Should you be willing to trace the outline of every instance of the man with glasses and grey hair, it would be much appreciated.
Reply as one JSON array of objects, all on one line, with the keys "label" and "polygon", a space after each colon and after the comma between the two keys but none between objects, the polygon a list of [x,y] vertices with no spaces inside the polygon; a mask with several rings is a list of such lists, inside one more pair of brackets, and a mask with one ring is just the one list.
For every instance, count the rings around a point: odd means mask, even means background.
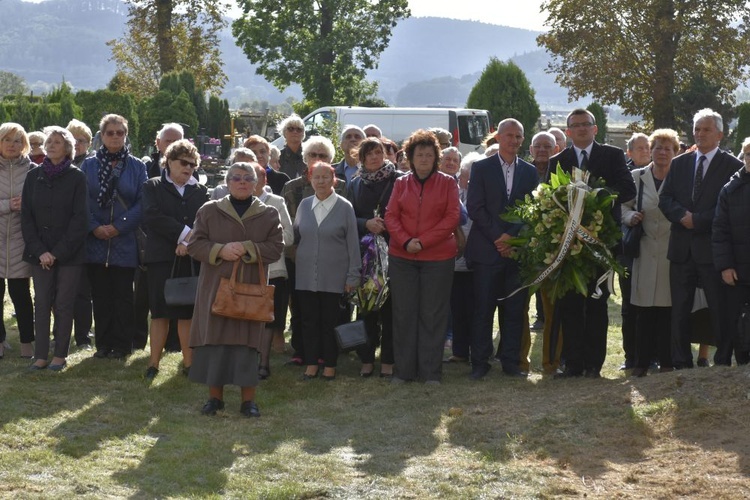
[{"label": "man with glasses and grey hair", "polygon": [[347,185],[351,182],[351,179],[359,169],[358,146],[366,138],[364,130],[356,125],[345,125],[340,135],[340,147],[345,156],[341,162],[331,165],[334,167],[336,176],[341,178],[345,178]]},{"label": "man with glasses and grey hair", "polygon": [[169,145],[184,138],[184,128],[178,123],[165,123],[157,133],[155,143],[157,150],[152,157],[150,162],[146,163],[148,178],[159,177],[161,174],[161,159]]}]

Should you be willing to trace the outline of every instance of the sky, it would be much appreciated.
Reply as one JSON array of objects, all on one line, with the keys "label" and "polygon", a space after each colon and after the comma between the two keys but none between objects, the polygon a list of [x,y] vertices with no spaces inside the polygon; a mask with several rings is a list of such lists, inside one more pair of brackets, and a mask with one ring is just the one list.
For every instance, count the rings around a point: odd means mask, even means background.
[{"label": "sky", "polygon": [[542,0],[460,0],[456,1],[440,0],[409,0],[409,5],[413,17],[443,17],[484,22],[492,24],[542,31],[546,31],[543,25],[546,17],[539,12]]}]

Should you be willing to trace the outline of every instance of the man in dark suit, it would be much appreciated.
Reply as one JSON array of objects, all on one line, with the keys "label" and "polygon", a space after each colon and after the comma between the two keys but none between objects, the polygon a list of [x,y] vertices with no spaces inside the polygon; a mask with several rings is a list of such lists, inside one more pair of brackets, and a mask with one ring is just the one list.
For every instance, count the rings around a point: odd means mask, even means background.
[{"label": "man in dark suit", "polygon": [[[467,208],[473,223],[465,250],[466,261],[473,270],[474,280],[475,311],[471,343],[471,378],[475,380],[483,378],[490,369],[489,359],[493,352],[492,336],[494,312],[497,306],[497,299],[507,296],[520,286],[518,263],[511,257],[513,249],[506,241],[519,233],[522,225],[505,222],[501,217],[516,201],[531,193],[539,185],[535,167],[519,158],[516,154],[524,139],[523,125],[515,119],[509,118],[500,122],[495,137],[500,147],[498,154],[479,161],[473,164],[467,195]],[[521,291],[503,301],[504,309],[502,331],[502,346],[500,355],[503,372],[511,376],[525,377],[529,374],[519,369],[523,318],[527,296],[527,291]]]},{"label": "man in dark suit", "polygon": [[[603,285],[603,293],[596,299],[592,295],[595,290],[595,283],[591,282],[587,297],[573,290],[557,302],[561,323],[565,336],[563,347],[563,357],[566,363],[566,369],[557,377],[576,377],[584,375],[591,378],[598,378],[606,355],[606,344],[608,324],[607,301],[610,291]],[[555,166],[559,163],[563,170],[570,173],[574,167],[590,171],[590,182],[596,179],[603,179],[607,188],[619,196],[612,210],[615,220],[620,221],[620,204],[635,198],[636,190],[632,175],[626,166],[625,155],[621,149],[597,143],[594,139],[598,130],[592,113],[581,108],[573,110],[568,116],[566,134],[572,141],[572,145],[550,159],[550,164]]]},{"label": "man in dark suit", "polygon": [[714,364],[731,365],[732,343],[727,328],[723,327],[723,306],[720,272],[714,268],[711,240],[713,221],[720,191],[734,173],[743,167],[742,162],[718,148],[723,135],[723,118],[711,109],[703,109],[694,116],[693,129],[697,150],[674,158],[661,191],[659,207],[672,224],[668,252],[670,263],[670,280],[672,303],[672,355],[675,368],[693,368],[693,360],[690,342],[690,320],[696,287],[699,283],[705,292],[717,345]]}]

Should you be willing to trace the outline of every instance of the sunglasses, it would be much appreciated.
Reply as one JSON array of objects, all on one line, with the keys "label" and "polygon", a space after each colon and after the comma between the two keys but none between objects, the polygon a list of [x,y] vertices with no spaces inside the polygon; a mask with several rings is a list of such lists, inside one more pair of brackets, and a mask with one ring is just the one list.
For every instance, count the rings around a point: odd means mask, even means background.
[{"label": "sunglasses", "polygon": [[312,152],[308,152],[307,155],[312,158],[326,159],[329,156],[328,153]]},{"label": "sunglasses", "polygon": [[286,131],[291,132],[300,133],[304,131],[304,129],[299,127],[298,127],[291,126],[286,128]]},{"label": "sunglasses", "polygon": [[33,148],[41,147],[42,145],[42,143],[30,143],[30,146]]},{"label": "sunglasses", "polygon": [[256,179],[252,176],[248,174],[249,175],[239,175],[235,174],[230,177],[230,181],[235,182],[239,182],[244,180],[244,181],[249,183],[256,182]]},{"label": "sunglasses", "polygon": [[109,137],[117,136],[118,137],[122,137],[126,134],[124,130],[107,130],[106,132],[105,130],[105,135]]},{"label": "sunglasses", "polygon": [[197,163],[182,159],[176,159],[182,166],[183,167],[197,168],[198,164]]}]

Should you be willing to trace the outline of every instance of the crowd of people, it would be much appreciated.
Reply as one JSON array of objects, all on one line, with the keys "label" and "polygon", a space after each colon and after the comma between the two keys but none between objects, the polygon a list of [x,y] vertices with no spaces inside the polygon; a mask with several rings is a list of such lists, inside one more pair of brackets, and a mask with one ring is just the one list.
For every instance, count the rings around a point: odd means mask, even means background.
[{"label": "crowd of people", "polygon": [[[530,330],[542,330],[542,371],[556,378],[600,378],[607,348],[609,289],[591,282],[586,295],[573,291],[553,302],[543,286],[536,294],[536,323],[529,324],[530,294],[523,287],[513,239],[523,227],[502,217],[560,167],[568,173],[578,169],[601,181],[617,197],[610,214],[625,227],[643,226],[638,256],[619,256],[628,273],[621,276],[624,367],[636,376],[694,367],[691,343],[701,342],[696,365],[709,366],[708,347],[716,345],[715,365],[750,362],[749,343],[737,320],[750,298],[750,225],[746,216],[750,201],[750,137],[743,143],[743,161],[718,148],[723,136],[722,116],[706,108],[694,116],[695,146],[685,153],[676,132],[666,128],[632,136],[624,150],[594,141],[598,128],[591,112],[578,108],[568,115],[565,131],[555,128],[534,134],[526,161],[519,150],[525,139],[524,125],[512,118],[501,120],[484,153],[461,154],[445,130],[416,130],[400,147],[374,126],[344,125],[338,141],[344,159],[334,164],[335,144],[322,135],[305,138],[305,123],[295,114],[278,124],[286,145],[279,151],[258,135],[249,136],[232,154],[224,183],[211,191],[197,181],[201,155],[176,122],[163,125],[155,140],[157,151],[146,164],[129,150],[127,119],[110,113],[98,124],[102,147],[89,152],[93,132],[79,121],[29,134],[15,122],[0,125],[0,282],[3,294],[7,283],[18,326],[21,357],[32,359],[30,370],[65,370],[71,341],[97,358],[122,360],[151,341],[146,380],[157,378],[162,354],[171,341],[182,353],[184,375],[208,387],[209,399],[200,411],[209,416],[224,408],[224,385],[241,386],[241,414],[257,418],[256,387],[271,374],[271,351],[291,354],[289,364],[301,367],[300,381],[335,380],[339,352],[334,329],[357,318],[363,320],[367,341],[356,349],[364,379],[376,373],[396,384],[416,381],[441,384],[443,363],[466,363],[471,380],[484,379],[496,360],[507,377],[526,378],[529,372]],[[220,285],[239,268],[245,282],[274,285],[274,321],[268,322],[227,317],[212,310]],[[350,299],[363,283],[363,240],[382,235],[388,249],[389,296],[376,308],[354,312]],[[194,304],[174,304],[163,291],[169,279],[198,276]],[[0,358],[4,353],[6,330],[0,321]],[[495,315],[500,328],[498,348],[493,343]],[[451,355],[444,359],[444,345],[451,345]],[[94,348],[89,338],[93,315]]]}]

